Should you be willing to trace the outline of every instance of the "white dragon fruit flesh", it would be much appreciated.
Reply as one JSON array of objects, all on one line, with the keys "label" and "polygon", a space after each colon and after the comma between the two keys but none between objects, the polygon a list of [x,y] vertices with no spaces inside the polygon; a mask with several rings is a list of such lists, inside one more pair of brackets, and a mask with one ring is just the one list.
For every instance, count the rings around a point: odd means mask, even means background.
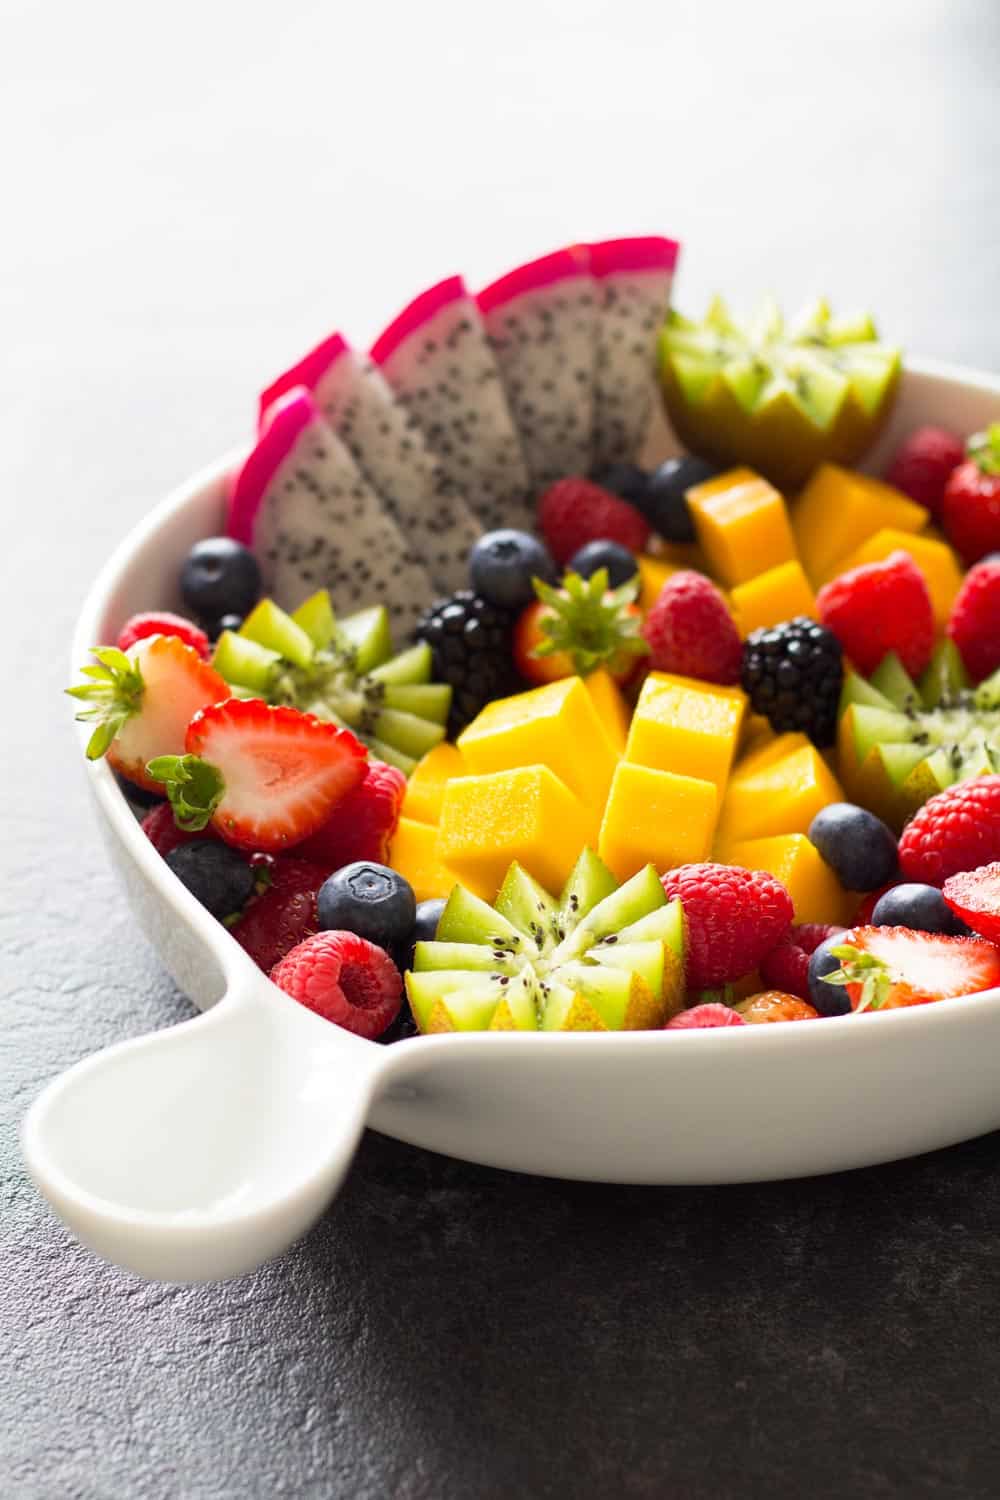
[{"label": "white dragon fruit flesh", "polygon": [[653,236],[607,241],[589,246],[590,265],[598,295],[597,347],[595,377],[593,466],[597,468],[616,462],[634,461],[639,457],[658,399],[657,340],[668,311],[673,273],[679,253],[677,242]]}]

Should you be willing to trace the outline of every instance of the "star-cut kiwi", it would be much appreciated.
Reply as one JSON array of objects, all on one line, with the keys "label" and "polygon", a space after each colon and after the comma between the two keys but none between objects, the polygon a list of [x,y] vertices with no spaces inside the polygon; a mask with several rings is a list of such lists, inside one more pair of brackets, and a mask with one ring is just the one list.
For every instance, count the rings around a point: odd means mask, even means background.
[{"label": "star-cut kiwi", "polygon": [[889,653],[869,680],[848,671],[841,695],[838,744],[840,778],[848,795],[898,829],[928,798],[958,781],[1000,771],[1000,670],[973,688],[954,644],[947,639],[938,646],[918,685],[910,678],[895,653]]},{"label": "star-cut kiwi", "polygon": [[424,1033],[472,1030],[626,1030],[659,1028],[683,1003],[685,935],[683,911],[679,901],[668,902],[655,869],[651,864],[620,886],[600,858],[585,848],[559,898],[552,896],[517,863],[512,863],[493,907],[459,885],[454,888],[439,922],[436,939],[415,944],[413,967],[405,976],[406,990],[417,1025]]},{"label": "star-cut kiwi", "polygon": [[819,300],[788,325],[775,302],[768,300],[748,322],[735,321],[722,299],[715,298],[701,322],[694,322],[671,310],[660,339],[660,375],[666,409],[676,433],[693,452],[722,464],[745,464],[765,475],[783,491],[797,491],[821,462],[856,463],[869,448],[888,416],[899,384],[901,352],[880,342],[870,315],[835,320],[826,301]]}]

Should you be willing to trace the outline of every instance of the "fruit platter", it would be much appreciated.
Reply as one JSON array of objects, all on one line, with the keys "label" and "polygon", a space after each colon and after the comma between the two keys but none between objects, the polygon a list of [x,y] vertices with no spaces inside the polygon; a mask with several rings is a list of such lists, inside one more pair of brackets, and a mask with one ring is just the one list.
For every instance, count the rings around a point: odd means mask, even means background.
[{"label": "fruit platter", "polygon": [[[546,1174],[638,1182],[740,1182],[862,1165],[945,1144],[1000,1125],[995,1059],[1000,1023],[1000,380],[906,360],[865,315],[838,318],[823,300],[787,319],[771,301],[741,320],[718,298],[699,319],[675,309],[676,243],[654,237],[569,247],[518,268],[475,295],[455,276],[413,299],[363,355],[333,333],[260,392],[253,443],[169,497],[124,543],[90,593],[76,638],[72,694],[101,827],[140,926],[205,1018],[87,1060],[48,1088],[25,1123],[25,1154],[38,1183],[82,1239],[142,1273],[186,1279],[245,1270],[299,1235],[335,1191],[363,1124],[474,1161]],[[266,1098],[269,1142],[241,1137],[233,1118]],[[134,1149],[112,1162],[122,1108],[133,1116]],[[209,1117],[220,1168],[204,1166]]]}]

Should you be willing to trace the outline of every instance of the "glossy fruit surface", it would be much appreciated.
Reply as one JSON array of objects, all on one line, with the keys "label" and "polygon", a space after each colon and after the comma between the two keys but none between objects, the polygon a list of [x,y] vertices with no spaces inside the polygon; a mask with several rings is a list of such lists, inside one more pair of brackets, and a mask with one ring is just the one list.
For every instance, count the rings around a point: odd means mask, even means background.
[{"label": "glossy fruit surface", "polygon": [[399,873],[384,865],[367,861],[357,861],[335,872],[323,884],[317,898],[318,923],[321,930],[339,930],[353,932],[386,949],[408,943],[412,938],[416,912],[414,893],[408,881]]},{"label": "glossy fruit surface", "polygon": [[227,535],[202,539],[192,547],[182,567],[179,586],[185,603],[199,618],[209,622],[229,613],[244,616],[253,608],[261,594],[261,572],[256,556],[246,547]]},{"label": "glossy fruit surface", "polygon": [[808,836],[846,889],[862,892],[875,890],[889,883],[896,874],[898,859],[896,838],[888,826],[867,809],[846,802],[834,802],[819,811],[808,828]]},{"label": "glossy fruit surface", "polygon": [[470,586],[477,595],[500,608],[512,610],[522,609],[534,599],[533,579],[537,578],[550,583],[556,582],[556,565],[544,544],[529,533],[511,529],[503,529],[486,533],[478,539],[469,555]]},{"label": "glossy fruit surface", "polygon": [[179,845],[165,855],[166,862],[183,883],[209,912],[220,920],[240,911],[251,895],[254,887],[254,874],[246,858],[238,851],[215,839],[198,839]]}]

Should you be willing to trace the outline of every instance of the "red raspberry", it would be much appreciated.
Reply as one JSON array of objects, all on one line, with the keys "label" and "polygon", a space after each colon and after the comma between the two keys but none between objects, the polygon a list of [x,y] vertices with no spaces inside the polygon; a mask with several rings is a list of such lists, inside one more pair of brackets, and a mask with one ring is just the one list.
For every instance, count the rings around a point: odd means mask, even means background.
[{"label": "red raspberry", "polygon": [[317,894],[328,874],[325,868],[298,857],[298,849],[295,856],[275,859],[270,866],[270,884],[248,907],[243,917],[231,930],[234,937],[264,972],[269,973],[289,951],[317,930]]},{"label": "red raspberry", "polygon": [[742,658],[742,644],[733,619],[719,591],[706,576],[695,571],[681,569],[666,581],[645,620],[642,633],[651,650],[650,663],[654,669],[689,676],[724,685],[738,684]]},{"label": "red raspberry", "polygon": [[686,980],[689,990],[711,989],[741,977],[757,967],[760,960],[776,946],[791,925],[794,905],[784,886],[767,873],[714,863],[702,863],[679,866],[660,877],[667,899],[680,898],[684,909],[688,934]]},{"label": "red raspberry", "polygon": [[940,886],[951,876],[1000,859],[1000,775],[992,774],[957,783],[931,798],[921,807],[903,831],[899,845],[900,869],[904,880]]},{"label": "red raspberry", "polygon": [[725,1004],[713,1002],[693,1006],[679,1012],[668,1021],[664,1029],[703,1029],[743,1025],[747,1024],[739,1013]]},{"label": "red raspberry", "polygon": [[809,1000],[808,970],[810,956],[825,939],[843,930],[841,927],[818,924],[802,924],[792,927],[775,947],[760,961],[759,970],[762,984],[768,991],[783,991],[804,1000]]},{"label": "red raspberry", "polygon": [[617,496],[586,479],[571,476],[556,482],[545,491],[539,500],[538,524],[553,557],[562,566],[586,543],[598,540],[613,540],[635,554],[643,551],[650,535],[649,525],[637,509]]},{"label": "red raspberry", "polygon": [[391,958],[380,948],[353,933],[341,931],[324,931],[310,936],[289,952],[271,971],[272,981],[299,1002],[326,1019],[368,1039],[379,1037],[395,1019],[401,1008],[402,978]]},{"label": "red raspberry", "polygon": [[927,508],[936,519],[940,513],[945,487],[952,472],[964,459],[964,447],[960,439],[952,433],[940,427],[927,426],[915,429],[898,449],[886,474],[887,481],[919,504]]},{"label": "red raspberry", "polygon": [[970,569],[954,602],[946,631],[955,644],[971,677],[977,682],[990,675],[1000,664],[1000,558],[987,558]]},{"label": "red raspberry", "polygon": [[193,649],[206,661],[211,655],[210,641],[204,631],[190,621],[178,615],[165,611],[134,614],[126,622],[117,640],[117,647],[124,652],[137,641],[155,635],[176,636]]},{"label": "red raspberry", "polygon": [[911,677],[917,677],[929,663],[934,641],[934,622],[930,596],[923,575],[909,555],[900,549],[883,561],[861,565],[840,575],[818,591],[817,604],[821,623],[839,639],[847,655],[861,674],[870,675],[889,652],[895,651]]},{"label": "red raspberry", "polygon": [[996,422],[985,432],[971,438],[967,446],[969,459],[954,470],[947,483],[942,504],[941,519],[945,532],[967,566],[1000,549],[1000,422]]},{"label": "red raspberry", "polygon": [[174,819],[173,810],[169,802],[163,802],[150,810],[142,820],[141,825],[143,831],[159,854],[164,858],[176,848],[193,841],[214,838],[211,827],[199,832],[188,832],[178,827]]},{"label": "red raspberry", "polygon": [[380,761],[369,761],[364,780],[337,805],[324,825],[296,847],[296,853],[323,866],[331,872],[355,861],[363,860],[387,864],[389,843],[397,827],[406,786],[406,777],[401,771]]},{"label": "red raspberry", "polygon": [[995,944],[1000,944],[1000,863],[991,863],[970,871],[962,872],[948,878],[943,885],[943,896],[950,909],[972,930]]}]

